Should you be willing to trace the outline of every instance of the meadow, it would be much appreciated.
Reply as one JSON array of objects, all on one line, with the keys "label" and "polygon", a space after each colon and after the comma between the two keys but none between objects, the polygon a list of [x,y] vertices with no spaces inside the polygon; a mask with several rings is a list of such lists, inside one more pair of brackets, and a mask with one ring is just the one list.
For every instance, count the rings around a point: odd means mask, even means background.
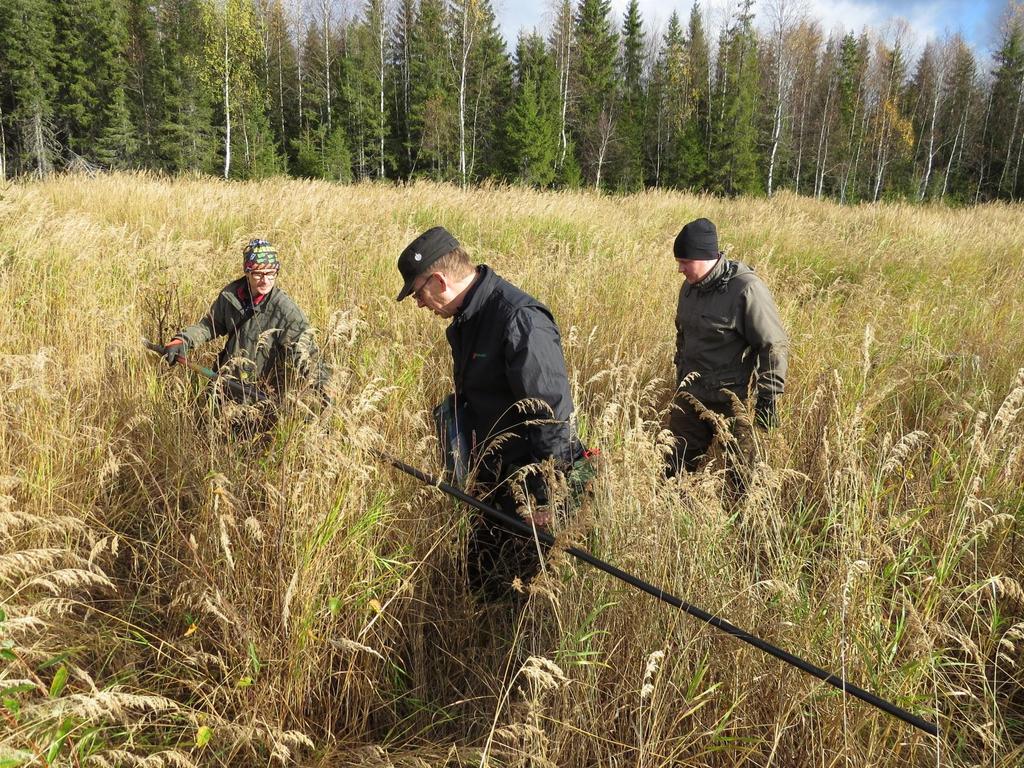
[{"label": "meadow", "polygon": [[[351,185],[282,180],[246,183],[115,175],[53,178],[0,189],[0,766],[470,766],[1018,766],[1024,763],[1024,447],[1024,230],[1020,207],[998,204],[962,209],[893,204],[848,207],[793,196],[732,200],[659,191],[624,197],[499,187]],[[429,410],[452,386],[443,321],[393,298],[401,285],[394,261],[413,236],[436,223],[453,231],[471,255],[549,304],[560,326],[583,438],[602,451],[600,475],[583,521],[561,537],[940,725],[939,739],[927,735],[558,553],[518,607],[479,605],[465,591],[461,556],[471,511],[375,460],[379,448],[434,472],[440,463]],[[728,255],[754,266],[773,291],[793,346],[779,429],[761,434],[748,494],[731,500],[720,460],[676,481],[662,478],[678,277],[670,246],[682,224],[700,215],[714,220]],[[171,371],[140,345],[141,336],[162,340],[203,314],[222,286],[240,273],[240,248],[255,235],[277,244],[284,265],[279,284],[306,310],[333,373],[330,410],[313,416],[297,405],[264,442],[233,440],[203,411],[204,383],[180,367]]]}]

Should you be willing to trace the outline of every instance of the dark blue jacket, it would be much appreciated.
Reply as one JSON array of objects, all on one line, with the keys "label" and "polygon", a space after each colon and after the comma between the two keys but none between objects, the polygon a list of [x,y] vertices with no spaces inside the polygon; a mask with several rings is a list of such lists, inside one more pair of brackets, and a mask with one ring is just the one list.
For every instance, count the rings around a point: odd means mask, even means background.
[{"label": "dark blue jacket", "polygon": [[[477,279],[459,313],[453,319],[445,334],[452,349],[456,397],[466,410],[473,461],[483,458],[482,479],[503,479],[517,467],[554,457],[559,468],[567,469],[582,451],[571,419],[574,409],[557,325],[550,311],[540,302],[497,275],[487,265],[479,265]],[[502,440],[488,451],[487,446],[498,437]],[[543,422],[527,425],[527,421]]]}]

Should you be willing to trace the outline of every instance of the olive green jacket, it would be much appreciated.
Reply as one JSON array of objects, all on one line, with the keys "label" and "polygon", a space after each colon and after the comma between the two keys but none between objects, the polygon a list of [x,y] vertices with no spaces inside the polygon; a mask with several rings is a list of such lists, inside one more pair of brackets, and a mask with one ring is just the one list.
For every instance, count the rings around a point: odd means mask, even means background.
[{"label": "olive green jacket", "polygon": [[275,287],[260,304],[253,306],[249,294],[246,278],[242,277],[226,286],[202,319],[179,333],[190,350],[220,336],[227,336],[225,345],[218,358],[217,370],[283,393],[286,382],[286,373],[289,366],[315,387],[323,389],[329,378],[329,371],[320,359],[308,320],[296,303],[280,288]]},{"label": "olive green jacket", "polygon": [[695,284],[684,283],[680,291],[675,321],[677,332],[675,361],[677,385],[687,378],[686,389],[705,402],[728,402],[728,395],[720,391],[724,388],[746,401],[751,380],[754,379],[757,399],[773,400],[783,392],[788,363],[789,343],[772,296],[767,287],[747,265],[721,258],[704,279]]}]

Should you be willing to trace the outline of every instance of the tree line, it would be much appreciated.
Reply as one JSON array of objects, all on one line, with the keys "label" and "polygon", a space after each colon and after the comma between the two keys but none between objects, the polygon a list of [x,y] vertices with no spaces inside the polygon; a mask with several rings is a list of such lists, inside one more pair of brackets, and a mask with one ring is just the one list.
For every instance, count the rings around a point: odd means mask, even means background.
[{"label": "tree line", "polygon": [[1024,13],[1007,13],[992,60],[983,62],[959,35],[930,41],[913,57],[905,25],[882,37],[866,31],[826,34],[817,22],[799,14],[795,0],[771,0],[756,27],[752,0],[745,0],[712,40],[699,4],[653,33],[631,0],[621,21],[613,18],[610,0],[554,0],[546,31],[521,32],[511,53],[499,31],[491,0],[375,0],[346,4],[333,0],[0,0],[0,180],[72,168],[147,169],[252,178],[281,174],[339,180],[432,178],[470,184],[493,178],[541,187],[589,187],[622,192],[659,187],[769,196],[780,189],[848,202],[900,199],[963,202],[1021,199],[1024,192]]}]

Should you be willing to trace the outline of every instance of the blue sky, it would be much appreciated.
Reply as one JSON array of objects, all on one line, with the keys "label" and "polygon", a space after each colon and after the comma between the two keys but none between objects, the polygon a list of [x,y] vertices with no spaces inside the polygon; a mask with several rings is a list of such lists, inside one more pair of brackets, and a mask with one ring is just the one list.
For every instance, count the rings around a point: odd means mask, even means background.
[{"label": "blue sky", "polygon": [[[866,25],[884,35],[892,19],[900,16],[908,22],[914,46],[920,47],[929,38],[959,31],[980,55],[987,55],[994,46],[998,21],[1006,6],[1006,0],[815,0],[801,0],[808,17],[819,20],[826,31],[841,27],[858,32]],[[552,0],[494,0],[499,22],[511,50],[520,28],[547,30],[550,24]],[[674,9],[685,22],[691,7],[690,0],[638,0],[646,31],[661,29]],[[736,0],[704,0],[701,4],[710,28],[717,30],[737,6]],[[617,25],[621,25],[621,19],[628,0],[612,0]],[[760,1],[754,6],[758,16],[763,17],[766,4]]]}]

